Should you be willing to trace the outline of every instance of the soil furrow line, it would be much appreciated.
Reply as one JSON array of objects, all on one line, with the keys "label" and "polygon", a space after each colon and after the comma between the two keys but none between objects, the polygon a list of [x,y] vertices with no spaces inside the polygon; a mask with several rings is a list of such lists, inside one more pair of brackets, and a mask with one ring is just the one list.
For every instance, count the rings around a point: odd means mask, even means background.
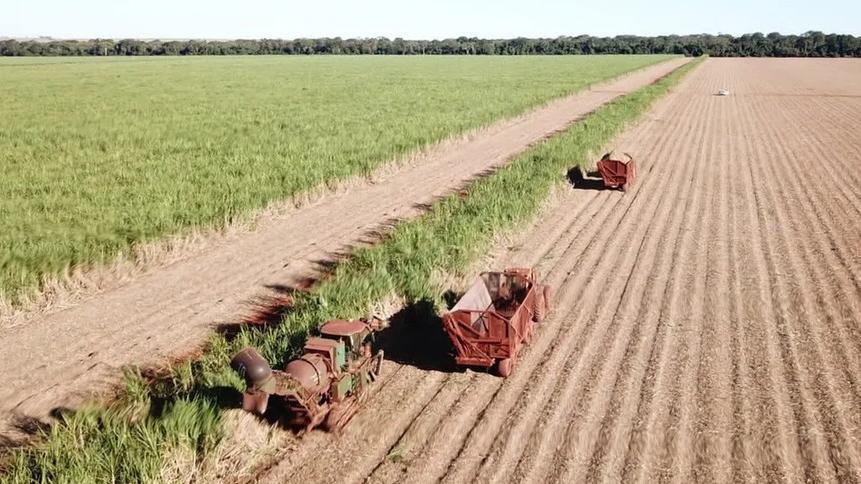
[{"label": "soil furrow line", "polygon": [[[793,352],[800,379],[803,383],[802,398],[810,400],[818,415],[815,419],[823,428],[821,432],[828,445],[829,459],[839,480],[851,479],[857,480],[851,456],[856,453],[851,450],[852,437],[845,433],[851,426],[846,423],[835,399],[835,379],[830,373],[816,370],[845,367],[845,362],[835,364],[824,361],[822,337],[812,330],[811,326],[823,327],[821,319],[812,315],[810,298],[811,288],[788,285],[778,268],[791,268],[791,274],[809,276],[810,272],[804,268],[803,256],[798,253],[796,240],[805,243],[808,239],[794,221],[798,214],[806,214],[811,207],[805,202],[799,203],[799,196],[805,189],[797,184],[787,188],[784,178],[788,171],[786,163],[782,163],[779,168],[774,166],[777,161],[795,158],[779,145],[775,148],[785,156],[780,157],[759,156],[770,162],[759,167],[764,176],[770,176],[775,181],[764,194],[775,208],[771,230],[776,236],[772,238],[775,249],[767,252],[775,255],[770,261],[772,285],[778,291],[773,296],[782,316],[786,329],[787,346]],[[776,143],[776,133],[765,126],[764,134]],[[789,203],[802,209],[792,211],[794,215],[788,215],[785,208]],[[842,338],[825,337],[834,344],[828,346],[840,346]],[[806,229],[815,227],[816,222],[808,217],[805,224]],[[761,112],[771,107],[767,105],[754,112]],[[790,307],[789,300],[797,302]],[[806,276],[801,281],[809,280]],[[791,237],[798,234],[802,237]]]},{"label": "soil furrow line", "polygon": [[468,371],[462,378],[448,379],[436,395],[408,427],[386,454],[387,458],[381,461],[365,480],[372,482],[397,482],[403,479],[406,471],[412,460],[426,452],[431,439],[440,423],[445,421],[446,416],[455,412],[462,404],[461,400],[468,394],[462,390],[472,385],[477,374]]},{"label": "soil furrow line", "polygon": [[[754,107],[749,102],[740,108],[737,115],[742,143],[741,164],[746,164],[750,182],[747,203],[749,221],[753,229],[751,234],[756,281],[754,287],[759,289],[759,307],[755,308],[754,321],[762,325],[766,347],[766,360],[760,364],[768,368],[772,381],[768,393],[777,392],[779,397],[776,410],[790,412],[793,422],[789,424],[784,417],[778,427],[785,429],[781,432],[784,448],[780,462],[766,461],[765,478],[769,480],[777,478],[784,479],[794,474],[788,468],[796,467],[795,458],[801,458],[801,468],[807,481],[827,479],[833,479],[833,474],[827,474],[833,469],[823,469],[817,465],[827,458],[821,442],[808,445],[811,440],[818,440],[815,423],[807,405],[800,395],[801,388],[798,379],[797,368],[785,337],[786,326],[773,295],[772,272],[769,261],[773,256],[768,241],[771,234],[763,217],[773,208],[764,205],[763,197],[764,183],[752,183],[756,180],[763,180],[758,163],[747,162],[756,155],[758,126],[752,121]],[[761,441],[771,439],[768,429],[758,425],[755,429]]]},{"label": "soil furrow line", "polygon": [[[846,199],[846,203],[838,203],[834,198],[833,194],[836,187],[848,187],[853,185],[845,179],[845,174],[854,171],[848,168],[838,169],[827,167],[821,171],[825,173],[824,177],[832,181],[824,183],[817,182],[809,183],[802,183],[801,189],[811,202],[811,209],[818,218],[817,226],[822,226],[829,240],[831,250],[841,263],[831,269],[837,272],[837,266],[845,271],[853,284],[856,298],[861,299],[861,277],[857,264],[852,264],[849,260],[852,256],[851,248],[857,247],[857,242],[861,237],[861,224],[844,223],[838,228],[833,225],[835,221],[858,220],[861,215],[861,203],[857,200]],[[819,123],[812,130],[801,130],[796,136],[795,132],[789,139],[798,140],[791,150],[779,149],[795,167],[796,173],[809,171],[802,160],[833,160],[836,165],[840,156],[830,155],[834,149],[833,145],[824,144],[816,134],[829,131],[830,126]],[[782,109],[775,111],[786,119],[788,125],[793,125],[788,121],[802,116],[791,116],[791,112]],[[810,112],[810,107],[797,103],[798,113]],[[853,207],[858,215],[852,216],[849,212]],[[805,123],[798,123],[794,126],[803,127]],[[845,241],[849,236],[854,243]]]},{"label": "soil furrow line", "polygon": [[[685,247],[687,251],[680,254],[678,263],[679,271],[672,277],[670,283],[669,306],[662,307],[660,317],[673,326],[677,335],[676,346],[678,353],[665,374],[669,378],[664,382],[667,413],[659,413],[662,438],[654,440],[653,453],[646,447],[646,455],[657,457],[657,461],[646,461],[645,469],[652,469],[651,477],[665,482],[674,476],[678,478],[689,458],[687,451],[691,448],[689,413],[692,398],[691,385],[695,384],[693,366],[698,359],[701,318],[698,301],[702,301],[704,280],[701,269],[705,260],[705,245],[701,241],[708,227],[707,220],[709,215],[707,211],[710,195],[704,162],[704,146],[700,143],[691,143],[691,151],[685,153],[687,159],[693,159],[697,166],[693,175],[693,227],[689,227],[688,233],[694,243]],[[707,103],[704,112],[698,116],[704,120],[699,132],[707,130],[712,106]]]},{"label": "soil furrow line", "polygon": [[[662,415],[668,407],[665,403],[673,378],[667,374],[672,372],[669,349],[678,347],[678,324],[674,321],[679,291],[678,281],[685,265],[678,260],[686,260],[696,238],[692,231],[698,230],[697,220],[703,193],[699,186],[702,179],[702,157],[692,157],[691,147],[696,146],[703,130],[706,126],[708,103],[693,90],[686,105],[674,114],[680,124],[692,117],[694,129],[690,138],[677,138],[671,151],[661,153],[661,159],[673,160],[685,167],[686,193],[678,201],[685,209],[678,223],[676,239],[672,247],[671,258],[674,262],[671,267],[657,305],[656,342],[647,356],[636,407],[633,427],[627,444],[622,480],[634,480],[633,472],[652,474],[655,466],[654,460],[666,451],[666,435],[656,430],[667,415]],[[673,170],[680,171],[678,166],[674,165]],[[661,403],[655,407],[656,401]]]},{"label": "soil furrow line", "polygon": [[[649,308],[655,319],[656,326],[654,339],[643,364],[642,375],[639,381],[639,388],[636,392],[636,407],[631,409],[633,422],[626,443],[618,446],[617,452],[624,452],[624,459],[621,464],[621,482],[630,482],[634,479],[632,473],[642,470],[640,461],[645,452],[647,430],[650,420],[651,410],[658,385],[660,363],[666,356],[668,332],[671,326],[662,316],[661,312],[669,303],[672,274],[676,272],[677,255],[684,252],[691,239],[682,235],[686,226],[693,224],[693,211],[696,205],[686,202],[691,198],[695,176],[694,172],[690,172],[686,177],[685,193],[678,197],[673,226],[673,243],[665,246],[669,259],[672,263],[667,274],[662,276],[663,284],[657,286],[661,289],[646,305],[645,300],[641,307]],[[664,154],[664,149],[658,149],[655,153]],[[695,164],[689,162],[686,166],[693,168]],[[676,113],[680,119],[684,119],[682,113]]]},{"label": "soil furrow line", "polygon": [[[720,228],[720,246],[718,250],[717,275],[709,308],[714,310],[713,317],[718,336],[719,346],[714,357],[718,367],[718,383],[713,395],[716,419],[720,422],[717,432],[721,459],[713,463],[713,469],[718,482],[731,482],[738,477],[738,464],[735,451],[742,449],[738,432],[740,424],[734,417],[741,414],[740,407],[735,389],[739,372],[739,353],[737,337],[737,320],[733,321],[731,273],[733,234],[732,203],[731,188],[733,184],[733,175],[730,168],[730,150],[726,143],[717,142],[717,147],[721,181]],[[720,130],[715,133],[716,139],[723,139],[728,129],[729,120],[725,109],[721,109],[718,121]]]},{"label": "soil furrow line", "polygon": [[[732,366],[732,419],[734,423],[732,434],[732,482],[755,481],[760,473],[753,468],[756,463],[752,457],[763,452],[777,454],[773,449],[760,447],[753,440],[751,413],[755,412],[749,393],[756,385],[752,378],[750,369],[755,368],[755,356],[752,360],[751,352],[757,350],[747,345],[750,323],[743,317],[744,307],[743,276],[745,268],[741,263],[743,252],[738,248],[750,242],[738,228],[743,223],[744,193],[749,187],[742,185],[735,177],[730,194],[732,201],[729,217],[729,231],[730,235],[729,254],[730,261],[728,302],[730,311],[730,350]],[[730,157],[727,161],[728,170],[736,171]],[[723,138],[728,138],[729,126],[724,126]],[[758,421],[764,424],[773,424],[773,415],[769,415],[770,421]],[[773,397],[767,404],[774,404]]]},{"label": "soil furrow line", "polygon": [[[611,395],[605,405],[608,409],[597,428],[582,431],[586,436],[598,434],[593,453],[589,459],[587,481],[618,481],[623,472],[625,453],[631,434],[634,416],[639,405],[643,381],[651,351],[658,343],[659,329],[658,306],[652,303],[660,300],[668,282],[672,266],[673,249],[678,243],[685,205],[678,202],[689,198],[693,184],[689,183],[680,190],[671,190],[675,195],[665,198],[665,204],[651,229],[656,228],[654,234],[649,234],[650,248],[646,253],[638,257],[638,262],[655,260],[652,269],[634,268],[641,279],[644,297],[633,300],[626,297],[627,312],[637,311],[632,320],[635,326],[619,369],[615,372],[616,378]],[[654,156],[658,163],[667,164],[672,170],[681,171],[680,167],[665,158],[656,158],[661,152],[656,150]],[[562,481],[575,478],[572,467]],[[697,169],[693,163],[685,163],[686,170]],[[588,456],[588,446],[584,446],[581,459]],[[596,412],[600,406],[601,402],[597,402],[592,405]],[[693,179],[689,174],[681,179]],[[676,139],[680,144],[685,139]]]},{"label": "soil furrow line", "polygon": [[[603,346],[609,345],[609,339],[617,326],[610,315],[606,313],[618,304],[621,286],[615,283],[614,275],[621,273],[626,279],[633,263],[632,258],[633,252],[629,246],[621,263],[608,258],[601,269],[601,275],[607,279],[604,284],[604,289],[596,288],[590,292],[593,298],[601,297],[602,305],[587,312],[593,303],[579,302],[584,311],[579,317],[585,319],[587,327],[611,325],[602,332]],[[580,413],[576,408],[588,403],[587,399],[575,399],[582,387],[589,388],[588,383],[598,376],[593,362],[598,358],[597,353],[601,351],[598,344],[591,344],[580,353],[574,363],[577,372],[567,379],[565,392],[560,399],[563,404],[557,405],[546,426],[557,429],[562,422],[576,422]],[[524,460],[518,465],[519,473],[528,473],[527,480],[543,480],[545,474],[550,471],[545,466],[555,467],[559,462],[555,464],[550,460],[542,462],[539,457],[545,454],[549,457],[554,454],[551,447],[564,448],[562,442],[567,436],[557,432],[536,435],[541,441],[529,444],[534,448],[535,459],[539,460],[530,464],[531,453],[527,452]],[[644,192],[648,194],[645,198],[638,198],[635,203],[653,207],[663,190],[662,186],[669,186],[675,176],[683,176],[679,170],[675,170],[665,177],[652,176],[651,180],[663,180],[661,186],[641,186],[637,194],[643,197]],[[638,240],[625,232],[646,230],[646,226],[628,225],[621,230],[617,230],[610,234],[610,242],[600,248],[607,253],[621,251],[617,246],[625,247],[629,242]],[[631,211],[624,214],[627,220],[631,220]],[[581,377],[582,372],[588,372],[586,376]],[[562,458],[556,453],[557,460]],[[571,403],[579,400],[579,404]]]},{"label": "soil furrow line", "polygon": [[701,482],[731,482],[733,465],[731,437],[733,433],[732,368],[733,361],[730,349],[732,336],[727,324],[731,317],[728,303],[730,291],[729,276],[730,272],[729,249],[729,184],[730,178],[728,148],[720,141],[726,132],[727,119],[725,105],[718,103],[711,132],[707,133],[710,176],[716,177],[717,189],[711,210],[715,215],[708,241],[708,251],[707,270],[705,275],[706,298],[704,302],[704,331],[696,387],[696,412],[694,430],[698,445],[694,450],[694,479]]},{"label": "soil furrow line", "polygon": [[[832,234],[846,235],[846,231],[860,225],[850,222],[859,218],[846,215],[844,222],[840,227],[834,226],[833,219],[843,211],[839,210],[843,204],[828,198],[828,187],[817,184],[807,184],[784,172],[784,178],[788,178],[792,181],[796,191],[806,195],[803,201],[805,220],[794,224],[796,234],[807,234],[809,237],[801,237],[800,241],[805,244],[806,249],[800,253],[808,260],[807,264],[817,275],[818,284],[813,286],[821,300],[825,299],[829,309],[822,314],[829,319],[825,327],[837,326],[844,329],[837,341],[843,352],[852,356],[853,363],[843,367],[851,375],[861,371],[858,359],[861,354],[861,339],[856,322],[861,321],[861,293],[857,292],[858,284],[851,268],[859,266],[835,253],[839,249],[848,253],[857,252],[858,242],[861,238],[861,233],[851,234],[852,240],[847,241],[845,237],[836,237]],[[796,172],[801,169],[801,157],[797,153],[779,146],[783,159],[788,160]],[[818,158],[824,157],[828,152],[828,144],[819,146],[824,150],[811,157]],[[823,273],[821,261],[827,261],[828,272]],[[849,351],[845,345],[854,343],[854,351]],[[797,216],[797,211],[788,211],[788,216]],[[803,146],[811,146],[807,140],[802,140]],[[827,207],[826,213],[821,212],[822,204]],[[833,287],[838,289],[825,291],[825,287]],[[839,267],[846,268],[845,272],[836,269]],[[815,239],[815,244],[810,243],[810,238]],[[837,238],[841,239],[840,243],[836,242]]]}]

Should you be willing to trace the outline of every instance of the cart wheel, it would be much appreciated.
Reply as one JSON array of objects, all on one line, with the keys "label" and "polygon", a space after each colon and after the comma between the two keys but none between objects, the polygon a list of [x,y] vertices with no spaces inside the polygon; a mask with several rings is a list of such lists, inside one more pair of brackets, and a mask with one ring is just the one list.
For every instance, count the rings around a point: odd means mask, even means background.
[{"label": "cart wheel", "polygon": [[514,364],[512,358],[506,358],[498,361],[498,366],[497,371],[499,376],[505,378],[511,375],[513,368]]},{"label": "cart wheel", "polygon": [[526,333],[524,337],[524,343],[528,345],[529,344],[530,344],[533,338],[534,332],[534,324],[530,323],[527,328]]},{"label": "cart wheel", "polygon": [[546,316],[547,306],[546,298],[545,297],[544,286],[539,286],[535,288],[535,291],[533,313],[533,320],[536,322],[542,322]]},{"label": "cart wheel", "polygon": [[553,291],[550,285],[544,284],[542,287],[543,300],[545,312],[545,316],[552,310],[553,306]]},{"label": "cart wheel", "polygon": [[622,183],[621,188],[623,192],[627,192],[629,189],[629,183],[627,182],[623,184]]}]

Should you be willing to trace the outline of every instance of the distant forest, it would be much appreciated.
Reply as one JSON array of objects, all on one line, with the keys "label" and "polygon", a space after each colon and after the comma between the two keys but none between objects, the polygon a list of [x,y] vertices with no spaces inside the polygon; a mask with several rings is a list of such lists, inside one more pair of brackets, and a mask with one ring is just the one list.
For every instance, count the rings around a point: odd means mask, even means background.
[{"label": "distant forest", "polygon": [[416,55],[577,55],[600,54],[683,54],[689,56],[709,55],[719,57],[861,57],[861,38],[850,35],[828,34],[812,31],[801,35],[763,34],[757,33],[738,36],[701,34],[697,35],[648,37],[634,36],[599,37],[585,36],[531,39],[523,38],[493,40],[463,37],[443,40],[413,40],[378,38],[347,39],[333,38],[284,40],[276,39],[216,41],[212,40],[191,40],[173,41],[124,39],[119,41],[102,39],[86,40],[60,40],[44,39],[23,41],[11,40],[0,41],[0,56],[113,56],[186,55]]}]

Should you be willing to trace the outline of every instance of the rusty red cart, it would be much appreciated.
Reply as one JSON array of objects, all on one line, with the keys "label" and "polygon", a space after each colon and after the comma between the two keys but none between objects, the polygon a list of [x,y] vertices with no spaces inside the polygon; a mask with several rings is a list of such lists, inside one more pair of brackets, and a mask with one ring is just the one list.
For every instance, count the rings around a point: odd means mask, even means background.
[{"label": "rusty red cart", "polygon": [[512,373],[517,353],[523,345],[529,343],[534,332],[534,323],[543,320],[550,307],[550,290],[548,286],[537,284],[532,268],[511,268],[501,272],[486,272],[481,274],[454,307],[442,317],[444,328],[455,349],[455,360],[458,365],[489,368],[494,367],[500,376],[507,377]]},{"label": "rusty red cart", "polygon": [[597,167],[606,188],[620,188],[624,191],[628,191],[636,177],[636,163],[630,155],[626,153],[617,154],[616,152],[611,152],[606,154],[597,162]]}]

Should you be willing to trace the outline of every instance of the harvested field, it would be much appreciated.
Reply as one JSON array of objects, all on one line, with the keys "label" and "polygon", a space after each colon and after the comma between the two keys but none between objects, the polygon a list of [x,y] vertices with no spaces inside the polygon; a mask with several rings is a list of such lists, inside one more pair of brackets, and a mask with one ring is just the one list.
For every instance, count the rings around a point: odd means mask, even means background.
[{"label": "harvested field", "polygon": [[[556,288],[556,312],[545,322],[507,380],[480,373],[448,371],[437,361],[386,363],[387,377],[371,401],[339,438],[319,432],[308,435],[263,477],[272,482],[402,482],[755,481],[861,481],[861,265],[861,84],[861,62],[844,60],[709,60],[698,68],[615,146],[638,157],[640,178],[631,192],[573,189],[560,198],[522,238],[486,265],[534,264]],[[420,333],[396,344],[418,348],[433,340]],[[731,97],[714,96],[719,88],[729,88]]]}]

